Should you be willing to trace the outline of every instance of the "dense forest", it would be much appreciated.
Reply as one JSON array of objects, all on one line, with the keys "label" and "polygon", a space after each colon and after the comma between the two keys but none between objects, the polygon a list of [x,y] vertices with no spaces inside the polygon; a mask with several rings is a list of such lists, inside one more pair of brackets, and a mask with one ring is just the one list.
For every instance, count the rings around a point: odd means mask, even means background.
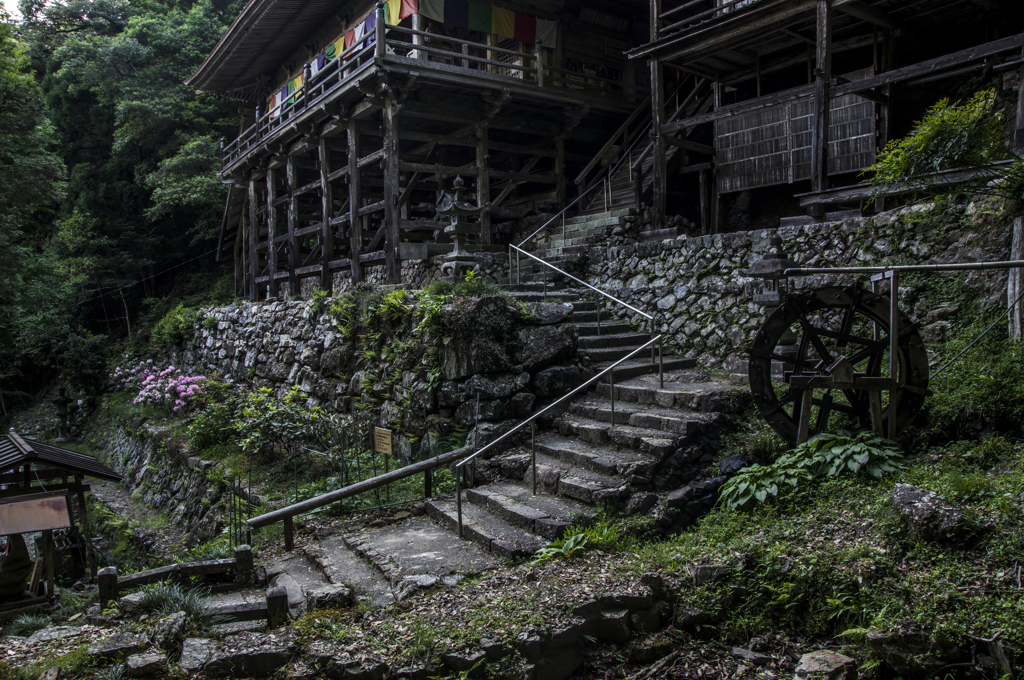
[{"label": "dense forest", "polygon": [[238,0],[71,0],[64,2],[22,0],[20,21],[0,14],[0,384],[3,413],[54,377],[63,379],[74,389],[89,393],[100,387],[114,340],[140,342],[138,324],[164,315],[168,292],[179,298],[199,289],[208,297],[231,299],[213,254],[225,191],[218,177],[220,138],[231,138],[237,130],[236,103],[193,92],[181,82],[201,63],[242,5]]}]

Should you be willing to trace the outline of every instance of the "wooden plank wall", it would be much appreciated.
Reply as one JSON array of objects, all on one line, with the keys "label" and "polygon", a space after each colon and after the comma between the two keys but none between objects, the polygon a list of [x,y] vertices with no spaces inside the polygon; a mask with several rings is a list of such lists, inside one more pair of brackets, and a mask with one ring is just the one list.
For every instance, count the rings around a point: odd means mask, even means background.
[{"label": "wooden plank wall", "polygon": [[[813,101],[809,97],[793,101],[716,121],[716,143],[720,192],[727,193],[809,179],[811,174],[811,128]],[[856,95],[848,95],[831,99],[829,123],[829,175],[857,171],[874,163],[876,142],[875,133],[875,103]],[[851,81],[874,75],[870,68],[843,76]]]}]

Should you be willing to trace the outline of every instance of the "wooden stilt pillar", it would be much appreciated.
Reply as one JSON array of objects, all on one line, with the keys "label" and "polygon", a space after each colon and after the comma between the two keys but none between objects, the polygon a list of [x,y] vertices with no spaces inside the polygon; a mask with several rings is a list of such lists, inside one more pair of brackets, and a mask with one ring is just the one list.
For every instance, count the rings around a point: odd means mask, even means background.
[{"label": "wooden stilt pillar", "polygon": [[359,134],[355,120],[349,120],[347,133],[348,145],[349,210],[350,257],[351,263],[351,283],[354,284],[362,281],[362,269],[359,259],[362,247],[362,232],[360,219],[358,213],[361,202],[361,177],[358,162],[360,149]]},{"label": "wooden stilt pillar", "polygon": [[657,230],[663,228],[666,205],[666,145],[660,129],[664,118],[664,97],[662,77],[663,71],[657,57],[653,56],[650,58],[651,80],[652,114],[651,132],[653,144],[652,155],[652,224],[651,229]]},{"label": "wooden stilt pillar", "polygon": [[266,177],[267,193],[266,203],[267,209],[267,242],[268,274],[269,278],[268,297],[278,297],[278,289],[276,276],[278,264],[276,237],[277,233],[277,213],[274,204],[277,197],[276,170],[268,168]]},{"label": "wooden stilt pillar", "polygon": [[256,287],[257,265],[258,260],[256,251],[258,226],[257,209],[257,188],[255,179],[250,179],[248,188],[249,220],[246,250],[248,254],[248,265],[246,281],[246,293],[251,301],[257,301],[259,297]]},{"label": "wooden stilt pillar", "polygon": [[399,150],[397,123],[397,104],[389,93],[385,96],[382,132],[383,136],[384,202],[384,211],[385,231],[384,240],[386,281],[390,284],[400,283],[401,279],[400,262],[398,256],[400,234],[399,227],[400,217],[398,199],[400,195]]},{"label": "wooden stilt pillar", "polygon": [[296,272],[299,249],[295,233],[297,228],[298,216],[298,196],[296,192],[299,187],[295,157],[290,155],[287,157],[286,170],[289,198],[287,205],[288,252],[287,256],[289,293],[293,297],[299,293],[299,287]]},{"label": "wooden stilt pillar", "polygon": [[321,235],[321,252],[320,257],[321,267],[320,288],[330,294],[333,288],[333,280],[330,269],[330,262],[334,254],[334,231],[330,224],[333,213],[333,197],[332,188],[328,177],[331,171],[331,165],[330,148],[326,139],[322,138],[318,142],[321,192],[321,214],[322,218]]},{"label": "wooden stilt pillar", "polygon": [[[886,99],[886,103],[877,105],[878,113],[878,152],[882,151],[888,143],[891,136],[893,107],[896,93],[896,83],[884,86],[881,90]],[[895,31],[891,29],[885,29],[882,33],[882,43],[879,50],[877,72],[885,72],[892,70],[895,66]],[[875,207],[880,211],[885,210],[886,197],[878,197]]]},{"label": "wooden stilt pillar", "polygon": [[709,171],[703,168],[699,173],[700,214],[701,234],[705,235],[710,232],[710,219],[708,189],[708,177]]},{"label": "wooden stilt pillar", "polygon": [[[723,216],[717,158],[716,156],[712,161],[712,167],[710,175],[710,206],[709,210],[710,224],[709,234],[717,234],[722,230]],[[724,87],[718,74],[713,85],[714,107],[716,111],[723,106]],[[715,121],[715,125],[717,129],[719,122]]]},{"label": "wooden stilt pillar", "polygon": [[490,207],[490,186],[489,163],[488,129],[484,124],[476,127],[476,136],[477,140],[476,147],[477,182],[476,192],[477,204],[485,207],[480,216],[481,230],[481,242],[485,244],[492,244],[492,237]]},{"label": "wooden stilt pillar", "polygon": [[[828,161],[829,93],[831,46],[832,0],[817,0],[816,38],[814,112],[812,119],[811,180],[813,192],[826,191],[828,184]],[[825,207],[821,204],[813,204],[808,207],[808,213],[814,216],[823,216]]]},{"label": "wooden stilt pillar", "polygon": [[[416,31],[424,31],[424,24],[423,15],[416,13],[412,15],[412,28]],[[429,55],[419,50],[414,50],[408,55],[412,58],[419,59],[426,59]],[[413,34],[412,41],[413,45],[424,45],[424,40],[423,36]]]},{"label": "wooden stilt pillar", "polygon": [[558,137],[555,141],[555,174],[558,181],[556,188],[556,199],[558,207],[564,207],[567,199],[566,191],[565,162],[565,148],[564,139]]},{"label": "wooden stilt pillar", "polygon": [[[1024,272],[1021,268],[1009,269],[1007,296],[1008,294],[1008,303],[1011,307],[1009,312],[1008,327],[1010,338],[1018,342],[1024,340],[1024,300],[1015,302],[1024,290]],[[1024,259],[1024,218],[1017,217],[1013,224],[1010,260],[1019,260]]]}]

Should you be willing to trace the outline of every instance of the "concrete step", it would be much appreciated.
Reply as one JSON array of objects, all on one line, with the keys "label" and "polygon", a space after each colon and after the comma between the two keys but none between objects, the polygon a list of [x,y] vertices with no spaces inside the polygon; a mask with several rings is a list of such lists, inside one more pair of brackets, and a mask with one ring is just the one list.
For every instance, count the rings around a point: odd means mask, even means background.
[{"label": "concrete step", "polygon": [[572,414],[564,416],[557,421],[558,429],[561,435],[575,437],[587,443],[597,446],[607,445],[609,442],[660,458],[673,453],[686,438],[685,435],[671,433],[656,429],[621,424],[613,425],[607,422]]},{"label": "concrete step", "polygon": [[627,474],[629,468],[639,463],[648,463],[654,459],[649,455],[628,449],[611,449],[607,446],[595,447],[575,437],[568,437],[555,433],[547,432],[538,436],[536,443],[538,452],[573,466],[611,476],[621,476]]},{"label": "concrete step", "polygon": [[[464,537],[469,540],[498,555],[509,558],[530,556],[546,544],[542,539],[490,513],[487,509],[467,501],[464,494],[462,506]],[[429,499],[426,503],[427,514],[444,527],[458,535],[458,516],[455,498],[449,497]]]},{"label": "concrete step", "polygon": [[[743,390],[734,385],[715,382],[697,382],[693,383],[666,381],[663,389],[655,381],[651,385],[637,380],[635,384],[617,382],[614,390],[617,403],[632,403],[657,406],[665,408],[679,408],[700,411],[718,410],[731,395],[740,400],[746,396]],[[609,400],[613,391],[609,383],[598,382],[594,388],[594,394]]]},{"label": "concrete step", "polygon": [[[632,402],[616,402],[614,416],[616,425],[628,425],[660,431],[669,435],[689,436],[697,433],[705,427],[722,421],[723,415],[716,412],[711,413],[686,410],[670,409],[649,405],[643,405]],[[610,400],[595,396],[574,401],[568,409],[571,414],[608,424],[612,422],[612,405]]]},{"label": "concrete step", "polygon": [[649,338],[649,336],[631,332],[612,334],[605,332],[601,336],[593,335],[589,335],[580,337],[579,342],[579,347],[592,355],[591,349],[608,348],[618,348],[625,347],[634,348],[643,345]]},{"label": "concrete step", "polygon": [[577,321],[577,328],[580,337],[591,336],[597,336],[600,329],[601,335],[610,334],[620,334],[628,332],[632,332],[632,328],[629,324],[623,323],[617,323],[610,320],[606,320],[601,323],[599,327],[596,321],[591,321],[583,322]]},{"label": "concrete step", "polygon": [[[659,362],[651,362],[649,353],[645,353],[642,358],[638,357],[625,362],[615,369],[614,374],[616,382],[626,380],[640,376],[651,374],[657,375],[659,368]],[[685,358],[666,354],[661,365],[664,371],[691,369],[697,366],[697,358]],[[599,372],[608,366],[612,362],[601,362],[595,367]],[[609,376],[604,376],[601,381],[609,383]]]}]

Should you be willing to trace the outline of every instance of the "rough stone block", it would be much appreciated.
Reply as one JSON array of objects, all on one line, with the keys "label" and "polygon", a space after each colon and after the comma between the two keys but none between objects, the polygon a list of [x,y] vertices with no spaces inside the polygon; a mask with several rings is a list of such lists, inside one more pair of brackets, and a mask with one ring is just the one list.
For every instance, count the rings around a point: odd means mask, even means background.
[{"label": "rough stone block", "polygon": [[136,678],[140,678],[155,677],[163,673],[167,660],[166,654],[160,652],[139,654],[128,657],[126,661],[126,670],[129,677]]},{"label": "rough stone block", "polygon": [[144,634],[119,633],[96,641],[88,649],[88,655],[106,659],[122,660],[140,652],[149,647],[149,642]]},{"label": "rough stone block", "polygon": [[819,650],[801,656],[795,675],[795,680],[857,680],[857,665],[855,660],[844,655],[828,650]]}]

